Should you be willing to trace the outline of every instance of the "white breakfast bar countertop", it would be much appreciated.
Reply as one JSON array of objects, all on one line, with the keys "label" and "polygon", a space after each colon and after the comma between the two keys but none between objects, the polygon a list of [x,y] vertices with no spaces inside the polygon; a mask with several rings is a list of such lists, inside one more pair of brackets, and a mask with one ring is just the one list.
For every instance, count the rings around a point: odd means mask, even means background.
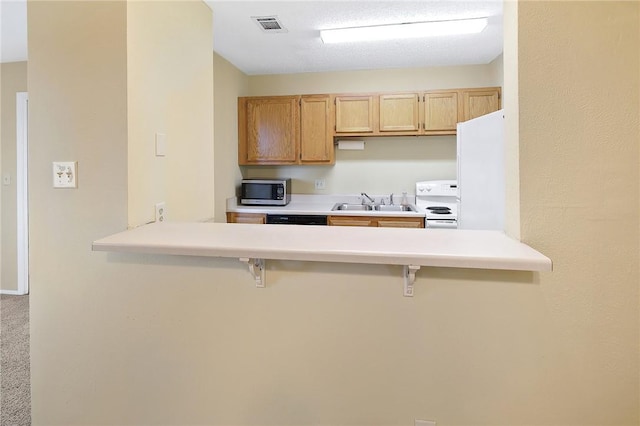
[{"label": "white breakfast bar countertop", "polygon": [[498,231],[442,229],[423,229],[351,227],[268,225],[260,224],[233,224],[197,222],[181,223],[164,222],[148,224],[93,241],[92,250],[104,251],[175,255],[307,261],[401,265],[534,271],[552,271],[552,261],[534,249]]}]

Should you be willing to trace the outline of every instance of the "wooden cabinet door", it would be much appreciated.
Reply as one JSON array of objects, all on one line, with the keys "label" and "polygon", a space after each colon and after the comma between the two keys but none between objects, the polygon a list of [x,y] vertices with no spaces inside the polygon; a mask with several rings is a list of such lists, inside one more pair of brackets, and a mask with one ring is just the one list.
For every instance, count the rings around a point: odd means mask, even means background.
[{"label": "wooden cabinet door", "polygon": [[244,130],[239,133],[239,164],[294,164],[298,161],[299,131],[299,96],[283,96],[276,97],[242,98],[244,111],[239,110],[239,123],[245,123]]},{"label": "wooden cabinet door", "polygon": [[385,227],[408,228],[424,228],[424,219],[419,217],[415,218],[386,217],[380,217],[377,219],[378,227]]},{"label": "wooden cabinet door", "polygon": [[365,133],[374,131],[374,96],[365,95],[357,96],[346,96],[340,95],[335,97],[336,133]]},{"label": "wooden cabinet door", "polygon": [[459,121],[458,91],[450,91],[448,92],[426,92],[424,98],[424,129],[426,132],[433,131],[450,131],[455,132]]},{"label": "wooden cabinet door", "polygon": [[405,94],[384,94],[379,96],[379,132],[418,132],[420,128],[419,113],[419,93],[407,93]]},{"label": "wooden cabinet door", "polygon": [[496,111],[500,109],[500,88],[492,88],[488,89],[468,89],[462,91],[463,101],[463,116],[461,121],[465,121]]},{"label": "wooden cabinet door", "polygon": [[362,216],[328,216],[328,225],[333,226],[361,226],[374,227],[378,225],[374,218],[370,217]]},{"label": "wooden cabinet door", "polygon": [[300,162],[304,164],[333,164],[335,161],[333,139],[333,128],[331,116],[330,102],[330,96],[326,95],[302,95],[300,102]]},{"label": "wooden cabinet door", "polygon": [[245,213],[227,212],[227,223],[239,223],[262,224],[266,223],[266,214],[250,213]]}]

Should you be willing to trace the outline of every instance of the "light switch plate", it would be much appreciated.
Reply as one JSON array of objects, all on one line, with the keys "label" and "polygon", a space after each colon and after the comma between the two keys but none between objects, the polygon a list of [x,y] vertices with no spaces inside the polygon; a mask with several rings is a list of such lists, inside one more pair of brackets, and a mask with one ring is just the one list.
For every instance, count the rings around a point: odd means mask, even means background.
[{"label": "light switch plate", "polygon": [[166,156],[166,135],[161,133],[156,133],[155,136],[155,155],[158,156]]},{"label": "light switch plate", "polygon": [[53,188],[77,188],[77,162],[53,162]]},{"label": "light switch plate", "polygon": [[2,178],[3,185],[7,186],[11,184],[11,176],[10,174],[6,174],[4,175],[3,176],[3,180]]}]

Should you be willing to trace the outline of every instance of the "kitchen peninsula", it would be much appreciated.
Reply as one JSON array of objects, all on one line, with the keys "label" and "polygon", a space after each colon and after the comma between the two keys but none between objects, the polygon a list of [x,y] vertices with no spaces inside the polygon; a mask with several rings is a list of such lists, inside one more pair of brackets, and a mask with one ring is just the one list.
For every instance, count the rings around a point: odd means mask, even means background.
[{"label": "kitchen peninsula", "polygon": [[248,264],[258,287],[264,287],[266,270],[265,260],[276,260],[404,265],[404,296],[412,296],[416,270],[424,266],[459,268],[493,269],[529,271],[552,271],[552,261],[532,248],[497,231],[347,227],[261,225],[251,224],[198,223],[152,223],[94,241],[92,247],[94,251],[105,251],[154,254],[237,258]]}]

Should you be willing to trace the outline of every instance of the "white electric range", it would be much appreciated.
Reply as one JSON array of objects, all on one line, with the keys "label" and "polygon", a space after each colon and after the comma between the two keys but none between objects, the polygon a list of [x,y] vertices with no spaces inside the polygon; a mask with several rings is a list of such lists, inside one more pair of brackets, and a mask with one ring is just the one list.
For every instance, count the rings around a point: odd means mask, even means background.
[{"label": "white electric range", "polygon": [[457,228],[457,180],[435,180],[433,181],[416,182],[416,207],[419,212],[424,212],[426,215],[425,228]]}]

